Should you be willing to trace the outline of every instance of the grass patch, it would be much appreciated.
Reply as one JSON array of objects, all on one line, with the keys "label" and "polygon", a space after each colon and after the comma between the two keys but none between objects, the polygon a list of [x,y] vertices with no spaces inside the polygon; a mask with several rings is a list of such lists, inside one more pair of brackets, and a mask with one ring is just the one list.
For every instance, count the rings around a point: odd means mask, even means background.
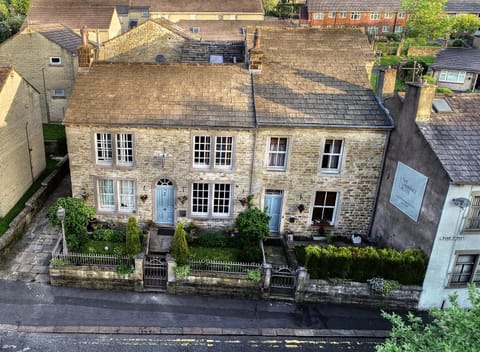
[{"label": "grass patch", "polygon": [[219,248],[197,247],[190,247],[190,257],[196,259],[204,259],[220,261],[227,261],[236,262],[241,254],[240,249],[236,248],[226,247],[228,248]]},{"label": "grass patch", "polygon": [[25,204],[28,200],[40,187],[42,182],[56,167],[58,161],[53,159],[47,158],[46,168],[38,178],[21,198],[3,218],[0,218],[0,237],[4,234],[8,228],[11,221],[25,208]]},{"label": "grass patch", "polygon": [[[123,255],[126,253],[125,248],[125,243],[114,242],[110,241],[101,241],[89,240],[81,247],[80,252],[83,253],[94,254],[119,255]],[[104,248],[108,248],[107,250]]]},{"label": "grass patch", "polygon": [[403,58],[399,56],[383,56],[383,54],[380,58],[380,61],[379,65],[383,67],[390,66],[395,66],[403,60]]},{"label": "grass patch", "polygon": [[47,140],[65,140],[66,136],[65,132],[65,128],[63,125],[59,124],[43,124],[43,131],[44,139]]},{"label": "grass patch", "polygon": [[435,56],[411,56],[407,58],[409,58],[409,61],[415,60],[418,62],[422,62],[428,66],[431,66],[435,60]]},{"label": "grass patch", "polygon": [[371,87],[374,93],[375,91],[376,93],[376,89],[378,78],[378,72],[372,72],[370,80]]}]

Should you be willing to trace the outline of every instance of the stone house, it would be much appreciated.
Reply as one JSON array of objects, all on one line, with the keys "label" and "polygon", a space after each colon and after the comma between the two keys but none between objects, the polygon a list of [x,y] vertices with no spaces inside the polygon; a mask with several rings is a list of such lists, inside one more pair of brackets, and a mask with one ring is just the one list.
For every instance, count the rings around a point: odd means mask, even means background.
[{"label": "stone house", "polygon": [[122,32],[122,25],[115,5],[116,1],[113,1],[114,5],[108,1],[102,1],[102,2],[86,0],[32,0],[31,4],[22,28],[38,25],[53,24],[61,24],[70,29],[75,33],[80,34],[80,30],[85,26],[90,29],[88,39],[97,45],[116,36]]},{"label": "stone house", "polygon": [[40,93],[11,67],[0,67],[0,138],[2,142],[0,148],[0,162],[2,166],[0,178],[0,217],[4,217],[19,200],[45,168],[46,163],[43,142],[42,122],[40,112]]},{"label": "stone house", "polygon": [[396,128],[391,135],[371,234],[380,244],[401,249],[419,247],[430,257],[419,305],[420,309],[445,306],[448,302],[448,296],[455,292],[459,294],[459,304],[467,306],[467,283],[479,281],[480,239],[480,174],[478,105],[480,101],[480,94],[461,94],[450,96],[435,96],[436,85],[410,83],[404,99],[393,93],[396,71],[391,69],[382,73],[385,78],[380,80],[385,85],[380,85],[385,104],[393,116]]},{"label": "stone house", "polygon": [[63,25],[53,24],[25,28],[15,35],[0,45],[0,65],[13,65],[16,71],[22,75],[40,94],[40,102],[41,114],[43,122],[62,122],[78,69],[77,47],[81,45],[81,37]]},{"label": "stone house", "polygon": [[480,87],[480,48],[469,49],[463,48],[444,48],[436,55],[435,62],[431,65],[432,75],[437,81],[438,86],[448,88],[455,91],[477,91]]},{"label": "stone house", "polygon": [[88,202],[95,206],[101,220],[123,221],[134,213],[141,223],[151,219],[159,225],[171,226],[179,220],[192,219],[202,227],[218,228],[231,224],[238,213],[243,210],[243,199],[253,193],[256,205],[267,208],[271,217],[270,228],[273,233],[293,232],[300,235],[309,235],[320,226],[337,235],[367,234],[372,217],[386,141],[392,124],[387,114],[377,102],[370,88],[366,67],[374,58],[366,38],[359,30],[322,31],[313,29],[261,27],[258,38],[253,41],[253,28],[247,29],[248,68],[243,64],[94,64],[88,73],[79,74],[65,119],[74,196],[89,195]]},{"label": "stone house", "polygon": [[342,0],[338,1],[320,0],[307,0],[300,23],[314,27],[327,28],[338,28],[351,27],[364,28],[365,32],[377,34],[396,33],[403,33],[408,16],[403,9],[400,0],[387,1],[365,0],[350,1]]}]

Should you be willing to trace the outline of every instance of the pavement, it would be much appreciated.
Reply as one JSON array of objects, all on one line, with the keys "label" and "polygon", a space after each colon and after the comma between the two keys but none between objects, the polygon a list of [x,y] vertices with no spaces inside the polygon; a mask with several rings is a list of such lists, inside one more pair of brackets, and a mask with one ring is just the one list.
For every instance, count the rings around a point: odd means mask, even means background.
[{"label": "pavement", "polygon": [[193,296],[177,296],[161,293],[114,291],[58,287],[49,285],[48,268],[52,248],[59,235],[56,230],[50,227],[45,217],[47,209],[58,197],[70,195],[70,176],[68,175],[48,199],[44,207],[35,217],[20,241],[14,245],[8,254],[0,259],[0,331],[74,333],[202,335],[268,336],[351,337],[375,337],[382,338],[388,336],[390,325],[381,315],[380,310],[358,306],[323,304],[298,304],[285,302],[261,301]]}]

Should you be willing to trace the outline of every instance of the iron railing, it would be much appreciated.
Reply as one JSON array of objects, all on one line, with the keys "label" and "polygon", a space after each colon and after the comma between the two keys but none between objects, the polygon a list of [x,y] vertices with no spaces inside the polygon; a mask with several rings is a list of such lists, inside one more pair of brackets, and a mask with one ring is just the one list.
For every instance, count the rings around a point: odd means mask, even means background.
[{"label": "iron railing", "polygon": [[231,262],[199,259],[189,259],[187,264],[192,272],[196,271],[211,272],[221,273],[242,274],[246,274],[250,271],[255,270],[262,270],[262,264],[256,263]]}]

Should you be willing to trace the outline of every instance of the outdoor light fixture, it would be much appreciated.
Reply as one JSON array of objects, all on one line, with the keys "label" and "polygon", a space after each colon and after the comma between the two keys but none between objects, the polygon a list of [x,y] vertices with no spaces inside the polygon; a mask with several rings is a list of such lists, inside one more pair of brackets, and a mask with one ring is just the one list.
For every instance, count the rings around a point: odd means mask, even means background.
[{"label": "outdoor light fixture", "polygon": [[61,206],[59,206],[56,212],[56,215],[58,219],[61,223],[62,231],[62,240],[63,254],[68,254],[68,250],[66,241],[64,225],[64,221],[65,219],[66,213],[65,209]]},{"label": "outdoor light fixture", "polygon": [[462,209],[463,209],[469,206],[470,205],[470,201],[466,198],[460,197],[462,198],[453,198],[452,201],[454,204]]}]

